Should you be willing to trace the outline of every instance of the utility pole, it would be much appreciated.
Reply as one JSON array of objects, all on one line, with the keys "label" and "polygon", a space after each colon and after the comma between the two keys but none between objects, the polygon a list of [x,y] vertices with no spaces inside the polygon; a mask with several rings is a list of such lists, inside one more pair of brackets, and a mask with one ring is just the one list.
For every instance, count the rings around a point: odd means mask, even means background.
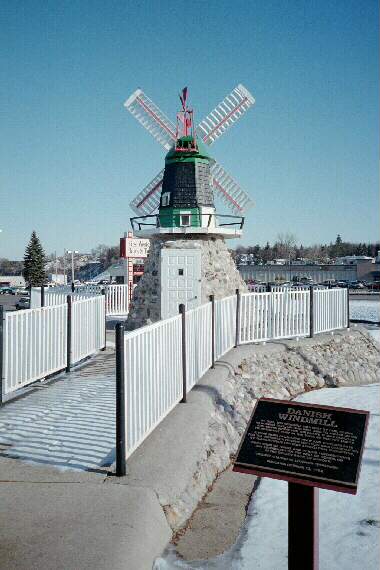
[{"label": "utility pole", "polygon": [[70,254],[71,254],[71,271],[72,283],[74,283],[75,276],[74,267],[74,255],[79,253],[78,251],[74,250],[68,250],[67,253]]},{"label": "utility pole", "polygon": [[58,282],[58,262],[57,253],[55,250],[55,281]]},{"label": "utility pole", "polygon": [[63,265],[64,285],[66,285],[66,249],[64,249],[63,260]]}]

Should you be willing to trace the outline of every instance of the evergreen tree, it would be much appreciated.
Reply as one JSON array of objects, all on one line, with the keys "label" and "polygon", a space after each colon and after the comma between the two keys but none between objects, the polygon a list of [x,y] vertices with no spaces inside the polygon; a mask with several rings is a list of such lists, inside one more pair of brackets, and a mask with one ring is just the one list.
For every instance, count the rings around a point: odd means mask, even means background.
[{"label": "evergreen tree", "polygon": [[45,254],[40,241],[35,231],[33,231],[29,242],[26,248],[24,256],[24,267],[23,274],[26,281],[30,286],[39,286],[43,285],[46,279],[46,276],[44,268],[45,262]]}]

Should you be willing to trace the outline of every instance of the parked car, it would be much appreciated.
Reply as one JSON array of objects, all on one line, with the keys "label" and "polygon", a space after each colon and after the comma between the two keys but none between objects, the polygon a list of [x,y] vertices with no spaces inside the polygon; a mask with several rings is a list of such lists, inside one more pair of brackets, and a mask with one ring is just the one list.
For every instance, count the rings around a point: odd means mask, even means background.
[{"label": "parked car", "polygon": [[376,290],[376,291],[380,290],[380,282],[374,282],[370,284],[368,284],[368,288],[371,290]]},{"label": "parked car", "polygon": [[25,288],[15,288],[15,290],[14,290],[16,295],[27,296],[29,295],[29,290]]},{"label": "parked car", "polygon": [[351,281],[353,282],[349,282],[348,285],[350,289],[363,289],[365,288],[364,284],[358,281]]},{"label": "parked car", "polygon": [[29,309],[30,307],[30,300],[29,296],[22,296],[15,305],[17,310],[25,309]]},{"label": "parked car", "polygon": [[0,294],[6,294],[15,295],[15,292],[13,288],[9,287],[2,287],[0,290]]}]

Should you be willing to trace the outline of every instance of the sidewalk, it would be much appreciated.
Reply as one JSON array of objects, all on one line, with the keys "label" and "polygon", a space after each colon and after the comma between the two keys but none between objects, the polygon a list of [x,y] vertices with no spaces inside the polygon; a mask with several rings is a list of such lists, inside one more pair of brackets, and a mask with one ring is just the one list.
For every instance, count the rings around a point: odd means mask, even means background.
[{"label": "sidewalk", "polygon": [[104,568],[136,570],[151,568],[152,561],[162,550],[171,537],[171,532],[155,493],[144,487],[106,484],[113,478],[111,466],[115,458],[115,383],[114,369],[115,354],[112,348],[99,354],[86,365],[68,375],[62,374],[52,383],[41,384],[25,396],[5,405],[0,411],[0,524],[2,529],[0,540],[0,570],[82,570]]},{"label": "sidewalk", "polygon": [[7,570],[121,570],[151,570],[154,559],[160,555],[172,537],[172,531],[165,516],[164,505],[181,496],[192,479],[198,462],[204,451],[204,441],[207,436],[210,417],[214,410],[214,403],[231,367],[231,362],[237,363],[253,348],[245,346],[233,351],[204,376],[200,383],[189,393],[187,405],[177,405],[128,460],[126,477],[117,478],[113,475],[114,445],[114,350],[109,348],[79,370],[62,376],[53,383],[44,385],[20,399],[9,403],[0,410],[0,522],[2,530],[0,541],[0,570]]},{"label": "sidewalk", "polygon": [[253,347],[245,346],[232,351],[219,362],[214,370],[210,370],[188,395],[188,404],[176,406],[128,460],[126,477],[117,478],[113,475],[114,447],[114,364],[115,354],[112,348],[98,355],[88,364],[69,375],[64,374],[54,383],[43,385],[30,394],[3,407],[0,412],[0,523],[2,530],[0,541],[0,570],[105,570],[151,570],[154,559],[160,555],[173,535],[165,514],[165,505],[181,498],[191,482],[204,451],[204,442],[208,435],[210,418],[215,410],[215,401],[221,401],[221,389],[231,369],[253,350],[282,351],[282,346]]}]

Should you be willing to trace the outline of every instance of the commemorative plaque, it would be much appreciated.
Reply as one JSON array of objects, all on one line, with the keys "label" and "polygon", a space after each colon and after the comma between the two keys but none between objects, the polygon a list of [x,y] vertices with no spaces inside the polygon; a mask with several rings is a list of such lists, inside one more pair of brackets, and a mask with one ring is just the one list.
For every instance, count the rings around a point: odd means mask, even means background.
[{"label": "commemorative plaque", "polygon": [[369,413],[366,411],[263,398],[258,400],[239,448],[234,465],[234,471],[252,473],[260,476],[286,480],[292,483],[296,483],[348,493],[356,494],[361,460]]}]

